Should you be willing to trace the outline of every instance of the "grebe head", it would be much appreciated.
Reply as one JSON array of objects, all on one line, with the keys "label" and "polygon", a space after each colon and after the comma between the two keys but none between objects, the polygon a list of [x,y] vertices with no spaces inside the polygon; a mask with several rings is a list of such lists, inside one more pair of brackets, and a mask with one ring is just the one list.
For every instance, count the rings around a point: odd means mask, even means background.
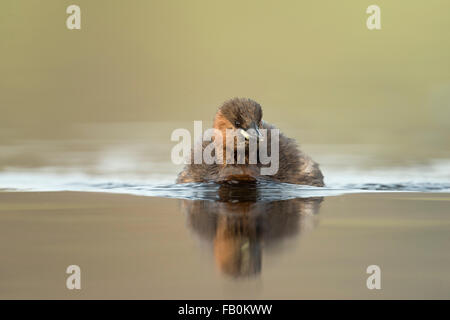
[{"label": "grebe head", "polygon": [[250,99],[242,98],[235,98],[225,102],[219,109],[216,114],[214,121],[214,128],[221,131],[223,137],[226,137],[226,130],[237,130],[245,139],[249,140],[253,136],[262,139],[261,133],[259,130],[262,126],[262,108],[258,103]]}]

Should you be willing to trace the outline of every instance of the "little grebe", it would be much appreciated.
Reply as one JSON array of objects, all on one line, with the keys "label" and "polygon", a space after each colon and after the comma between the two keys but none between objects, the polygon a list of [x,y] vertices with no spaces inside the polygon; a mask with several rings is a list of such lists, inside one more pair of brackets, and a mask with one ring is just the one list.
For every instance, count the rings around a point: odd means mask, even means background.
[{"label": "little grebe", "polygon": [[[297,148],[296,141],[279,133],[279,142],[278,146],[279,154],[278,171],[271,175],[261,175],[261,168],[265,166],[259,163],[250,165],[247,154],[243,165],[228,162],[208,164],[204,163],[198,164],[188,164],[178,176],[177,183],[201,182],[238,182],[271,181],[316,186],[324,186],[323,176],[317,163]],[[271,141],[271,130],[277,129],[262,120],[262,108],[258,103],[250,99],[236,98],[224,103],[218,110],[214,119],[214,129],[219,130],[222,134],[223,141],[222,146],[224,150],[221,157],[225,154],[227,133],[238,131],[247,139],[245,147],[248,154],[248,141],[250,136],[255,137],[254,131],[261,136],[259,129],[267,129],[267,149],[270,151]],[[203,151],[209,143],[203,142]],[[237,154],[237,144],[234,144],[234,150]]]}]

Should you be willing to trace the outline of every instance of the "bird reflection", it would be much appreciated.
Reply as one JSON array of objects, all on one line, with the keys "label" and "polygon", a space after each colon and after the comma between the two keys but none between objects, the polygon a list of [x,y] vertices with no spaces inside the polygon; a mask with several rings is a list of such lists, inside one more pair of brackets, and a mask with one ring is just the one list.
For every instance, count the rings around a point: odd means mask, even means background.
[{"label": "bird reflection", "polygon": [[219,270],[223,273],[236,278],[258,275],[261,271],[263,248],[268,248],[291,236],[297,235],[304,230],[313,229],[317,223],[317,215],[323,198],[319,197],[311,198],[302,198],[274,201],[265,201],[260,199],[258,187],[254,185],[222,185],[218,191],[218,200],[182,200],[182,209],[186,214],[189,227],[204,240],[212,243],[215,262]]}]

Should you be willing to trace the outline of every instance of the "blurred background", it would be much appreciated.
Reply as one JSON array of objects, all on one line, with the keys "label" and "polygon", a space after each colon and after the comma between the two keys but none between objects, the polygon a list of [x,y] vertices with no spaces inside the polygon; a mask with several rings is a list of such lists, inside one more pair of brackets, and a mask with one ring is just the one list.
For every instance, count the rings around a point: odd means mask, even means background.
[{"label": "blurred background", "polygon": [[[181,126],[192,130],[194,120],[205,120],[209,125],[216,110],[223,101],[233,97],[249,97],[262,104],[265,120],[276,124],[288,135],[297,139],[323,166],[325,171],[333,166],[354,166],[358,161],[368,166],[425,165],[439,161],[449,168],[450,132],[450,3],[439,0],[421,1],[348,0],[294,1],[213,1],[201,0],[183,1],[53,0],[41,1],[3,0],[0,5],[0,171],[36,168],[66,168],[95,172],[99,170],[143,172],[173,176],[177,170],[170,161],[170,133]],[[375,3],[381,7],[381,30],[369,31],[366,26],[366,7]],[[66,8],[73,3],[81,7],[81,30],[68,30]]]},{"label": "blurred background", "polygon": [[[450,155],[450,1],[436,0],[289,0],[44,0],[0,0],[0,202],[0,297],[41,298],[235,298],[448,298],[450,290],[448,242],[449,229]],[[261,188],[265,195],[289,199],[283,203],[263,201],[244,203],[211,202],[205,195],[218,199],[218,186],[172,185],[180,168],[171,162],[171,132],[179,127],[193,131],[193,120],[204,120],[203,129],[211,125],[216,110],[225,100],[235,97],[249,97],[262,104],[265,120],[278,126],[321,166],[328,188],[319,189],[282,185],[279,189]],[[81,296],[64,288],[66,267],[74,263],[82,267],[83,280]],[[382,266],[382,289],[377,293],[366,289],[366,267],[371,264]],[[81,7],[81,30],[66,29],[67,9],[72,3]],[[368,30],[366,9],[376,3],[381,9],[381,30]],[[230,281],[225,276],[240,273],[257,275],[250,281]],[[7,191],[93,191],[97,192],[2,192]],[[374,192],[330,197],[347,192],[367,192]],[[388,193],[384,191],[417,191],[413,193]],[[153,197],[118,195],[113,192]],[[317,199],[290,199],[312,196]]]}]

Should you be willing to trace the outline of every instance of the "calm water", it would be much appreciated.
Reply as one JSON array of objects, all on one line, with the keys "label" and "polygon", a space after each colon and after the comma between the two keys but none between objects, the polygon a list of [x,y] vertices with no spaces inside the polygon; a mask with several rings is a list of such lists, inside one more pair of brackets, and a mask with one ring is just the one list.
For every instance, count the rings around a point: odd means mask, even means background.
[{"label": "calm water", "polygon": [[[259,193],[255,190],[250,191],[246,200],[236,201],[235,190],[226,188],[218,191],[219,200],[182,200],[100,193],[51,192],[47,193],[18,193],[0,192],[0,248],[2,255],[0,290],[0,298],[187,298],[200,299],[223,298],[277,298],[298,299],[321,298],[450,298],[450,258],[448,251],[450,224],[448,194],[374,193],[269,201],[255,201]],[[66,267],[72,264],[80,265],[82,272],[82,289],[76,292],[65,289]],[[382,290],[367,290],[366,285],[366,268],[373,263],[381,267]]]},{"label": "calm water", "polygon": [[[450,231],[450,162],[444,149],[430,158],[417,153],[409,155],[407,160],[388,146],[344,144],[334,146],[314,144],[302,146],[322,165],[327,185],[323,188],[271,183],[235,186],[208,184],[174,185],[173,181],[181,168],[171,164],[168,158],[172,144],[165,142],[160,131],[142,141],[126,138],[44,140],[14,139],[2,145],[0,184],[0,245],[3,256],[0,283],[0,297],[7,298],[352,298],[450,298],[450,257],[447,250]],[[83,289],[75,293],[65,289],[65,268],[71,264],[81,265]],[[373,264],[380,265],[382,272],[382,291],[366,289],[366,267]]]}]

